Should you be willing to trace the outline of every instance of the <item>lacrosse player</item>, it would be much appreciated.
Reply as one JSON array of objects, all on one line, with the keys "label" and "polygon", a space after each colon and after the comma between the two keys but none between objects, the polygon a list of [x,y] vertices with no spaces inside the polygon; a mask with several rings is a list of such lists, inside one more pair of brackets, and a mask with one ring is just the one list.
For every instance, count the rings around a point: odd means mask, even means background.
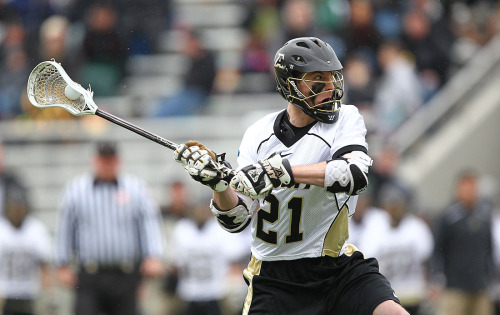
[{"label": "lacrosse player", "polygon": [[51,239],[48,229],[43,223],[32,215],[26,189],[19,183],[10,182],[2,191],[3,200],[0,204],[0,305],[0,314],[9,315],[31,315],[36,314],[36,308],[37,300],[42,298],[42,288],[47,294],[51,283],[50,279]]},{"label": "lacrosse player", "polygon": [[230,181],[224,171],[214,167],[214,158],[220,165],[222,158],[195,141],[180,145],[174,153],[175,160],[183,165],[192,178],[212,188],[214,192],[210,206],[221,227],[230,232],[240,232],[250,224],[253,238],[251,259],[243,274],[249,287],[242,314],[408,314],[400,305],[389,282],[379,272],[376,259],[367,259],[351,245],[343,246],[348,236],[348,218],[354,211],[358,194],[364,191],[368,183],[367,174],[373,160],[367,155],[366,130],[364,122],[356,107],[340,104],[344,92],[342,66],[330,45],[318,38],[304,37],[290,40],[275,53],[274,66],[278,93],[289,102],[285,110],[267,115],[250,126],[244,135],[239,149],[237,173]]}]

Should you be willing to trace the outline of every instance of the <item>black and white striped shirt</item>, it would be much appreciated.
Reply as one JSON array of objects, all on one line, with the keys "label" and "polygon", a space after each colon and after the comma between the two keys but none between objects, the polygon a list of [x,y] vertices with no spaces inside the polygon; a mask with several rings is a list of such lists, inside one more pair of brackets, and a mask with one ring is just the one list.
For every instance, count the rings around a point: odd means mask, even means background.
[{"label": "black and white striped shirt", "polygon": [[163,251],[159,207],[149,193],[146,184],[141,180],[131,175],[120,175],[115,183],[96,181],[92,174],[85,174],[68,183],[60,203],[58,229],[56,235],[56,263],[63,266],[76,258],[80,264],[93,263],[109,265],[140,261],[143,257],[151,257],[162,258]]}]

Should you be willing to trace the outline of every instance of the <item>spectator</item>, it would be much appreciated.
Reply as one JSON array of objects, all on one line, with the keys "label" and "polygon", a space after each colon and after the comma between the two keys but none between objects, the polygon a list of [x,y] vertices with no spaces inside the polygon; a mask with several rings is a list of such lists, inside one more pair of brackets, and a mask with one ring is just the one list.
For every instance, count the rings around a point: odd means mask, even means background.
[{"label": "spectator", "polygon": [[83,56],[83,63],[80,70],[79,81],[82,85],[91,84],[96,96],[107,96],[115,94],[121,80],[125,73],[125,62],[128,54],[125,48],[124,40],[122,36],[117,30],[117,13],[116,8],[109,4],[97,3],[91,7],[89,12],[86,17],[86,21],[88,29],[84,37],[82,46]]},{"label": "spectator", "polygon": [[309,1],[299,0],[290,0],[285,2],[282,11],[282,22],[284,26],[284,32],[283,37],[280,42],[285,42],[292,38],[313,35],[315,23],[314,18],[314,6]]},{"label": "spectator", "polygon": [[[34,68],[39,62],[53,59],[62,64],[65,70],[72,78],[76,76],[78,66],[81,61],[81,57],[74,49],[69,38],[71,26],[69,22],[65,17],[58,15],[53,15],[45,20],[42,24],[39,31],[40,38],[39,55],[36,59],[32,61],[30,70]],[[25,116],[35,120],[55,120],[72,119],[75,117],[69,112],[63,109],[58,108],[54,108],[50,110],[43,110],[33,106],[27,99],[27,94],[20,99],[20,105]],[[27,72],[22,80],[23,92],[25,91],[26,82],[29,72]]]},{"label": "spectator", "polygon": [[384,42],[379,48],[377,52],[378,62],[382,71],[382,75],[378,86],[375,91],[373,108],[374,112],[374,118],[378,123],[378,134],[382,139],[389,135],[398,127],[417,109],[423,104],[422,90],[418,76],[413,65],[403,52],[401,45],[397,42]]},{"label": "spectator", "polygon": [[350,20],[344,26],[340,33],[345,44],[346,50],[345,55],[360,54],[362,55],[374,65],[375,63],[377,50],[383,39],[381,35],[376,28],[373,20],[374,16],[373,6],[371,1],[361,0],[350,1]]},{"label": "spectator", "polygon": [[38,61],[44,61],[53,59],[62,64],[65,70],[71,78],[76,77],[78,67],[81,63],[82,55],[77,52],[75,48],[78,47],[82,43],[75,43],[70,36],[74,35],[72,32],[72,27],[69,21],[66,17],[59,15],[53,15],[45,20],[40,27],[40,44],[39,57]]},{"label": "spectator", "polygon": [[[433,282],[435,283],[434,292],[441,297],[440,306],[437,315],[493,315],[493,302],[490,293],[493,283],[495,274],[493,264],[492,223],[491,223],[493,204],[478,197],[478,177],[474,171],[466,170],[461,173],[456,181],[455,192],[456,199],[437,220],[435,235],[435,249],[432,261]],[[438,294],[442,288],[442,294]]]},{"label": "spectator", "polygon": [[452,75],[468,62],[498,31],[500,25],[498,21],[498,9],[494,7],[494,3],[481,2],[475,3],[470,3],[456,2],[450,8],[450,23],[452,27],[453,33],[456,39],[449,49],[450,75]]},{"label": "spectator", "polygon": [[[405,7],[411,6],[413,2],[418,2],[416,1],[400,1],[382,0],[373,1],[373,13],[374,11],[373,21],[374,25],[379,33],[382,35],[385,40],[392,40],[397,38],[401,35],[402,27],[401,15]],[[421,2],[425,2],[428,0],[420,1]]]},{"label": "spectator", "polygon": [[[250,238],[246,244],[240,241],[239,235],[228,234],[220,228],[206,203],[197,203],[185,218],[181,219],[175,227],[173,234],[173,240],[175,251],[175,263],[178,279],[177,295],[186,303],[185,309],[180,314],[195,315],[209,314],[214,315],[223,314],[223,307],[222,302],[228,291],[228,281],[232,264],[237,264],[238,273],[242,272],[244,266],[239,263],[250,256]],[[246,294],[242,293],[241,300],[242,302]]]},{"label": "spectator", "polygon": [[218,92],[232,92],[227,88],[231,88],[231,81],[236,82],[235,87],[231,90],[240,93],[264,93],[272,91],[272,83],[274,79],[269,67],[272,57],[268,52],[265,38],[259,32],[253,31],[247,35],[248,36],[241,54],[241,64],[238,68],[239,80],[233,80],[227,79],[223,81],[220,79],[223,78],[219,72],[218,74],[216,87]]},{"label": "spectator", "polygon": [[47,228],[37,219],[30,214],[30,208],[27,196],[27,192],[18,181],[1,176],[0,186],[1,190],[0,207],[1,211],[0,220],[0,300],[3,300],[3,307],[0,306],[0,313],[7,315],[28,315],[35,314],[35,303],[40,296],[42,286],[50,286],[50,237]]},{"label": "spectator", "polygon": [[380,272],[388,278],[403,306],[412,315],[419,314],[420,305],[426,298],[427,291],[428,265],[433,249],[434,242],[432,233],[430,228],[424,220],[411,213],[411,200],[407,191],[399,186],[388,184],[380,190],[381,206],[389,215],[385,217],[386,221],[372,226],[371,231],[367,232],[359,246],[364,252],[366,257],[376,257],[379,262]]},{"label": "spectator", "polygon": [[159,52],[159,40],[163,32],[169,30],[175,18],[172,8],[172,0],[126,0],[117,8],[120,18],[118,22],[119,29],[125,34],[126,43],[130,50],[130,55],[146,54],[150,54]]},{"label": "spectator", "polygon": [[347,58],[344,70],[344,74],[347,102],[356,106],[364,117],[367,125],[371,128],[370,116],[375,89],[375,87],[373,83],[375,79],[372,66],[368,60],[361,56],[354,55]]},{"label": "spectator", "polygon": [[331,32],[339,32],[348,21],[349,19],[349,12],[350,10],[349,1],[345,0],[338,0],[334,1],[326,0],[319,0],[315,2],[315,15],[317,22],[318,26],[325,30]]},{"label": "spectator", "polygon": [[5,33],[0,50],[0,120],[13,119],[22,113],[20,102],[22,94],[25,93],[27,78],[31,69],[29,69],[28,57],[25,49],[26,31],[24,26],[16,21],[8,25],[5,30]]},{"label": "spectator", "polygon": [[437,80],[436,90],[446,82],[448,76],[450,51],[454,38],[450,30],[446,20],[440,20],[433,22],[429,16],[424,12],[417,10],[407,11],[403,17],[403,28],[402,41],[405,47],[410,51],[414,58],[416,69],[424,81]]},{"label": "spectator", "polygon": [[79,24],[82,17],[82,12],[89,12],[89,9],[97,3],[110,3],[114,5],[114,9],[117,13],[116,28],[120,33],[130,55],[147,54],[158,52],[158,40],[164,31],[168,30],[175,17],[172,0],[128,0],[116,1],[100,0],[96,1],[78,0],[73,0],[68,3],[66,14],[73,24]]},{"label": "spectator", "polygon": [[245,6],[246,15],[241,25],[250,33],[261,39],[266,43],[268,42],[275,31],[279,28],[281,23],[280,18],[280,12],[283,1],[281,0],[258,0],[254,1],[248,1],[241,4]]},{"label": "spectator", "polygon": [[258,32],[253,32],[249,34],[249,38],[246,44],[244,51],[242,54],[243,63],[242,61],[242,72],[269,72],[269,66],[271,58],[266,50],[264,38],[260,36]]},{"label": "spectator", "polygon": [[204,44],[198,34],[191,30],[184,30],[182,39],[183,43],[183,48],[182,52],[188,61],[189,65],[184,77],[182,86],[179,91],[170,96],[162,97],[154,102],[154,106],[152,116],[155,117],[178,116],[189,115],[202,110],[213,88],[216,72],[216,58],[214,53],[204,48]]},{"label": "spectator", "polygon": [[[131,175],[119,173],[120,160],[115,143],[109,142],[99,142],[93,165],[93,173],[84,174],[68,183],[61,202],[56,240],[57,249],[56,258],[61,283],[71,288],[76,287],[75,313],[79,315],[94,315],[103,312],[107,314],[137,315],[137,290],[143,277],[162,276],[164,267],[161,258],[163,257],[159,210],[142,180]],[[73,265],[78,268],[76,277]]]},{"label": "spectator", "polygon": [[26,51],[29,60],[36,59],[38,52],[39,38],[38,34],[40,26],[44,20],[53,14],[55,9],[54,6],[55,1],[35,1],[13,0],[11,1],[2,1],[0,4],[0,23],[4,20],[9,24],[13,23],[22,25],[26,42],[24,49]]},{"label": "spectator", "polygon": [[269,37],[269,41],[267,45],[269,56],[274,56],[276,51],[280,48],[281,44],[293,38],[300,37],[316,36],[320,35],[317,27],[314,13],[315,7],[313,1],[301,0],[290,0],[288,1],[284,1],[280,9],[281,27],[275,30],[273,34]]}]

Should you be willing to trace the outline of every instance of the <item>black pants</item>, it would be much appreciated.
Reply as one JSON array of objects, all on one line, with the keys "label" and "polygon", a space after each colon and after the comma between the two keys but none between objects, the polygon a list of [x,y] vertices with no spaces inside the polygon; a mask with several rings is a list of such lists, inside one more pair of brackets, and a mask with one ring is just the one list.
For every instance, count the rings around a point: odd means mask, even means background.
[{"label": "black pants", "polygon": [[33,315],[34,313],[34,300],[22,299],[6,299],[4,302],[3,310],[0,314],[7,315]]},{"label": "black pants", "polygon": [[214,300],[213,301],[195,302],[188,302],[188,303],[184,312],[183,311],[183,315],[218,315],[222,314],[220,308],[218,301]]},{"label": "black pants", "polygon": [[105,270],[92,273],[88,273],[83,269],[79,274],[76,292],[75,315],[96,315],[102,313],[109,315],[138,315],[137,298],[137,291],[140,281],[140,275],[137,267],[134,271],[127,273],[120,270]]},{"label": "black pants", "polygon": [[[390,284],[384,276],[379,273],[378,264],[375,258],[364,259],[360,252],[356,252],[351,256],[343,255],[337,258],[328,257],[310,258],[289,261],[261,262],[259,271],[251,277],[247,271],[245,279],[251,287],[252,296],[246,300],[245,309],[249,314],[284,315],[325,315],[329,314],[342,315],[369,315],[381,303],[387,300],[393,300],[399,303]],[[253,260],[249,265],[253,263],[252,268],[256,265]]]}]

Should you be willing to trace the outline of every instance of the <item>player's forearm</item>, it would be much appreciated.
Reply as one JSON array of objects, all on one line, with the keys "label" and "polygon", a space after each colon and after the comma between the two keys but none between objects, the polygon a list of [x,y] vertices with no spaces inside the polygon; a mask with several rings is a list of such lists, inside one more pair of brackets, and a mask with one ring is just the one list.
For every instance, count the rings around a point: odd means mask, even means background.
[{"label": "player's forearm", "polygon": [[298,183],[308,184],[322,187],[324,185],[326,162],[320,162],[320,163],[308,165],[304,165],[292,166],[292,170],[295,182]]},{"label": "player's forearm", "polygon": [[220,210],[228,210],[234,208],[238,203],[238,197],[236,193],[233,189],[229,188],[228,189],[222,192],[218,192],[214,191],[213,198],[214,203],[215,203]]}]

